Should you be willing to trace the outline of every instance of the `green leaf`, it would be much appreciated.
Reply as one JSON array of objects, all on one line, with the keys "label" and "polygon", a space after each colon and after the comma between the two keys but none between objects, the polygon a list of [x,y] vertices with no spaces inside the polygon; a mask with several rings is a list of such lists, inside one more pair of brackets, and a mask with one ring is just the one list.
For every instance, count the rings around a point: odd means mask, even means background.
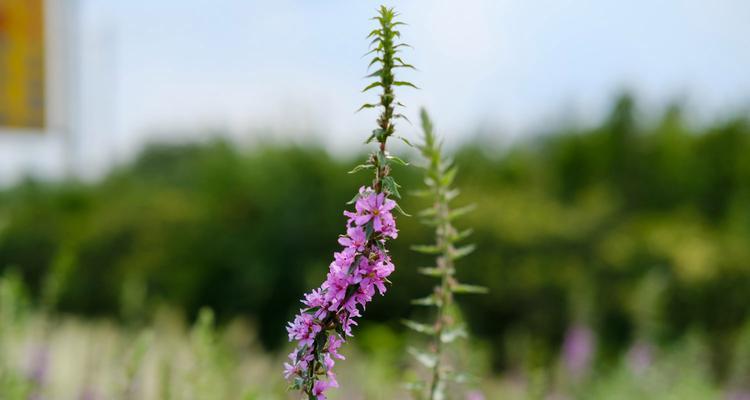
[{"label": "green leaf", "polygon": [[398,118],[406,120],[410,125],[411,123],[411,122],[405,115],[398,113],[399,114],[394,114],[393,118]]},{"label": "green leaf", "polygon": [[420,217],[431,217],[437,215],[437,211],[434,207],[430,207],[421,211],[417,214]]},{"label": "green leaf", "polygon": [[411,300],[411,304],[415,305],[426,306],[438,306],[442,304],[442,302],[438,297],[433,294],[422,298]]},{"label": "green leaf", "polygon": [[422,189],[420,190],[413,190],[409,191],[409,195],[416,197],[425,197],[433,195],[433,191],[426,189]]},{"label": "green leaf", "polygon": [[446,187],[450,186],[455,178],[457,171],[457,167],[452,167],[454,168],[449,169],[443,176],[440,182],[442,187]]},{"label": "green leaf", "polygon": [[413,216],[412,215],[408,213],[404,210],[402,208],[397,202],[395,207],[396,209],[396,210],[404,216],[409,217]]},{"label": "green leaf", "polygon": [[365,230],[366,236],[366,241],[369,241],[374,231],[372,219],[371,221],[367,222]]},{"label": "green leaf", "polygon": [[406,68],[414,70],[418,70],[413,65],[409,64],[401,64],[397,65],[394,65],[393,68]]},{"label": "green leaf", "polygon": [[410,320],[403,319],[402,323],[409,328],[417,332],[429,335],[434,335],[436,332],[434,327],[430,325],[425,324]]},{"label": "green leaf", "polygon": [[406,138],[397,135],[396,137],[401,140],[410,147],[414,147]]},{"label": "green leaf", "polygon": [[378,76],[380,76],[383,71],[384,70],[380,69],[376,71],[375,71],[364,77],[365,78],[370,78]]},{"label": "green leaf", "polygon": [[381,50],[381,48],[379,45],[378,47],[370,50],[364,54],[362,55],[362,59],[370,54],[374,53]]},{"label": "green leaf", "polygon": [[412,392],[419,393],[420,393],[426,389],[426,384],[423,382],[417,381],[414,381],[410,382],[404,383],[404,388]]},{"label": "green leaf", "polygon": [[[378,150],[375,154],[376,154],[377,161],[379,165],[384,166],[388,164],[387,158],[383,152],[383,151]],[[377,131],[384,132],[381,128]],[[379,141],[382,137],[378,137]]]},{"label": "green leaf", "polygon": [[412,347],[408,347],[408,352],[420,363],[427,368],[433,368],[437,362],[437,358],[434,354],[428,353]]},{"label": "green leaf", "polygon": [[371,142],[374,139],[378,139],[380,142],[382,135],[386,132],[379,128],[374,130],[373,129],[372,133],[365,142],[366,144]]},{"label": "green leaf", "polygon": [[388,155],[387,158],[392,161],[396,164],[403,166],[409,166],[409,163],[396,156],[390,155]]},{"label": "green leaf", "polygon": [[458,242],[468,237],[473,233],[473,229],[467,229],[465,230],[460,232],[450,237],[451,242]]},{"label": "green leaf", "polygon": [[440,254],[442,250],[438,246],[434,245],[412,245],[410,248],[414,251],[419,252],[425,254]]},{"label": "green leaf", "polygon": [[405,81],[395,81],[394,80],[393,85],[398,86],[408,86],[416,89],[420,89],[417,86],[409,82]]},{"label": "green leaf", "polygon": [[375,108],[379,106],[379,104],[375,104],[365,103],[360,108],[355,111],[355,113],[365,109]]},{"label": "green leaf", "polygon": [[453,189],[448,191],[445,193],[445,198],[447,202],[449,202],[457,197],[460,193],[461,192],[457,189]]},{"label": "green leaf", "polygon": [[421,218],[420,221],[422,224],[433,227],[436,227],[442,224],[441,220],[437,218]]},{"label": "green leaf", "polygon": [[450,343],[454,341],[459,338],[467,338],[468,334],[464,325],[458,325],[447,329],[443,330],[441,334],[440,340],[444,343]]},{"label": "green leaf", "polygon": [[352,170],[348,171],[349,174],[353,174],[361,170],[365,169],[369,169],[374,168],[374,165],[370,164],[360,164],[353,168]]},{"label": "green leaf", "polygon": [[446,371],[445,376],[443,376],[447,379],[457,383],[465,383],[476,382],[478,379],[474,375],[467,373],[452,371]]},{"label": "green leaf", "polygon": [[470,245],[465,246],[455,249],[454,253],[451,256],[452,259],[455,260],[459,259],[471,253],[475,250],[476,246],[472,244]]},{"label": "green leaf", "polygon": [[482,286],[465,284],[456,284],[451,287],[451,291],[455,293],[462,293],[485,294],[489,292],[488,288]]},{"label": "green leaf", "polygon": [[395,197],[400,199],[401,197],[400,192],[399,194],[398,188],[401,187],[391,176],[385,176],[382,181],[387,191]]},{"label": "green leaf", "polygon": [[449,212],[448,218],[449,220],[453,220],[474,210],[477,207],[473,204],[455,209]]},{"label": "green leaf", "polygon": [[374,64],[377,62],[382,62],[382,59],[379,57],[374,57],[368,65],[368,69]]},{"label": "green leaf", "polygon": [[420,274],[432,277],[442,277],[445,273],[451,274],[455,273],[455,269],[452,268],[445,270],[439,268],[431,267],[422,267],[424,268],[419,268],[418,271]]},{"label": "green leaf", "polygon": [[360,192],[356,193],[354,197],[349,201],[345,204],[353,204],[360,198],[361,194],[359,193]]},{"label": "green leaf", "polygon": [[363,89],[362,92],[366,92],[367,91],[378,86],[382,86],[382,83],[379,81],[377,81],[372,83]]}]

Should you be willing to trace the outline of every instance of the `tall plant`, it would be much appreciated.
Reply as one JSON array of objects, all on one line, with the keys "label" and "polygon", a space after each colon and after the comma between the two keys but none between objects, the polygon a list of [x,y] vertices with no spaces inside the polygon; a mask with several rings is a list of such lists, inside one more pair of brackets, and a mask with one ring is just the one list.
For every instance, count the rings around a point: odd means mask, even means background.
[{"label": "tall plant", "polygon": [[290,341],[297,341],[296,347],[289,355],[290,362],[285,364],[285,376],[291,383],[290,388],[304,393],[308,399],[324,400],[327,388],[338,386],[333,368],[336,359],[343,359],[338,349],[352,333],[352,329],[366,304],[371,301],[376,291],[383,295],[389,282],[387,278],[395,269],[386,246],[387,240],[397,238],[396,222],[391,210],[401,210],[394,199],[400,199],[399,185],[390,174],[392,164],[407,165],[404,161],[388,153],[386,145],[389,138],[395,135],[395,119],[404,117],[394,110],[401,105],[396,99],[394,88],[398,86],[415,86],[409,82],[396,80],[395,74],[396,68],[414,68],[397,56],[404,43],[396,43],[401,33],[395,28],[404,24],[395,20],[397,14],[391,9],[381,6],[375,19],[379,25],[367,37],[372,38],[370,54],[375,54],[369,66],[378,65],[378,69],[368,76],[377,79],[363,89],[363,93],[380,87],[379,103],[366,103],[359,109],[380,108],[381,112],[377,120],[377,126],[365,143],[377,142],[378,146],[365,163],[354,168],[351,173],[363,170],[373,170],[374,179],[370,187],[362,187],[349,204],[354,204],[354,211],[343,211],[347,218],[346,233],[337,240],[343,249],[335,254],[325,281],[320,287],[306,294],[301,302],[305,305],[287,328]]},{"label": "tall plant", "polygon": [[434,320],[430,323],[422,323],[410,320],[404,321],[408,327],[420,333],[430,335],[430,344],[427,351],[409,349],[415,358],[429,370],[429,378],[412,386],[417,399],[444,400],[448,382],[463,380],[462,375],[447,363],[446,348],[457,339],[467,335],[466,328],[457,318],[458,312],[454,303],[454,294],[465,293],[487,293],[487,288],[460,283],[456,277],[456,261],[474,251],[474,245],[457,246],[463,240],[471,234],[471,230],[458,231],[453,224],[455,220],[473,209],[471,205],[453,209],[451,202],[460,192],[452,186],[458,168],[442,154],[442,142],[437,139],[428,113],[424,109],[420,112],[423,134],[423,143],[417,147],[427,162],[425,168],[425,178],[426,188],[418,193],[430,199],[431,206],[419,213],[422,222],[435,229],[435,244],[412,246],[414,251],[435,256],[435,266],[419,269],[421,274],[438,279],[430,295],[413,301],[415,305],[434,307]]}]

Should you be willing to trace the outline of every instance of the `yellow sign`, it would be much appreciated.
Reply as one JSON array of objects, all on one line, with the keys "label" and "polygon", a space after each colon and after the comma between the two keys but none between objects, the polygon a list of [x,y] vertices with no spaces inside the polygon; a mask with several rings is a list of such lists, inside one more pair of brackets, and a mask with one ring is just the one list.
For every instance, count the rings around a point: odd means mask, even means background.
[{"label": "yellow sign", "polygon": [[0,128],[44,129],[45,125],[46,96],[45,91],[45,49],[44,26],[44,0],[0,0]]}]

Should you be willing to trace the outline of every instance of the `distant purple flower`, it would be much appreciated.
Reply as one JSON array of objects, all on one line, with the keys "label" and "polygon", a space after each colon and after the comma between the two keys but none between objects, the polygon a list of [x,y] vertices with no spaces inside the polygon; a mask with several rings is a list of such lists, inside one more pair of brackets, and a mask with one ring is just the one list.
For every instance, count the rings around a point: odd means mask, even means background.
[{"label": "distant purple flower", "polygon": [[82,391],[79,397],[80,400],[94,400],[98,399],[98,397],[93,389],[89,387],[85,387]]},{"label": "distant purple flower", "polygon": [[30,362],[30,367],[28,373],[28,377],[33,386],[28,398],[30,400],[41,400],[45,397],[42,396],[42,390],[46,379],[49,362],[49,348],[45,345],[40,345],[42,346],[35,347],[32,354]]},{"label": "distant purple flower", "polygon": [[347,219],[347,234],[337,240],[343,249],[335,253],[325,280],[320,287],[305,295],[302,302],[305,306],[287,327],[290,342],[295,340],[298,344],[289,356],[290,362],[284,364],[284,376],[293,386],[309,392],[318,400],[326,399],[325,392],[329,387],[339,387],[333,369],[336,359],[345,359],[338,351],[346,337],[352,335],[352,328],[357,325],[356,318],[361,317],[361,312],[372,299],[376,291],[382,295],[386,292],[387,277],[396,269],[385,247],[386,240],[397,236],[395,219],[391,211],[397,204],[382,193],[362,187],[355,204],[355,212],[345,211]]},{"label": "distant purple flower", "polygon": [[595,345],[592,331],[588,327],[578,324],[574,324],[568,331],[563,344],[562,355],[565,368],[572,376],[577,378],[584,375],[588,372],[593,356]]},{"label": "distant purple flower", "polygon": [[651,366],[653,358],[653,349],[651,345],[642,341],[637,341],[629,350],[626,357],[629,369],[636,374],[642,374]]},{"label": "distant purple flower", "polygon": [[750,390],[733,390],[726,393],[726,400],[750,400]]},{"label": "distant purple flower", "polygon": [[485,400],[485,397],[481,391],[477,390],[473,390],[467,393],[466,394],[466,400]]}]

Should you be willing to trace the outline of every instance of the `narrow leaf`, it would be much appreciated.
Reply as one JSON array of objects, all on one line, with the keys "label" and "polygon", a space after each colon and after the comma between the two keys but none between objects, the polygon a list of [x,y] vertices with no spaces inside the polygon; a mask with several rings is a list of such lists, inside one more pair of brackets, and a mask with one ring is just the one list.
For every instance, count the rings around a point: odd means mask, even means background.
[{"label": "narrow leaf", "polygon": [[410,147],[414,147],[407,139],[401,136],[396,136],[397,138],[401,140]]},{"label": "narrow leaf", "polygon": [[442,304],[442,303],[439,298],[438,298],[434,295],[430,295],[425,297],[417,299],[411,300],[411,304],[415,305],[426,306],[438,306]]},{"label": "narrow leaf", "polygon": [[390,155],[388,155],[387,158],[392,161],[396,164],[403,166],[408,166],[409,164],[409,163],[396,156]]},{"label": "narrow leaf", "polygon": [[451,287],[451,291],[455,293],[466,293],[483,294],[488,293],[489,289],[485,287],[476,285],[460,284],[456,284]]},{"label": "narrow leaf", "polygon": [[417,215],[421,217],[431,217],[436,215],[437,214],[437,210],[433,207],[430,207],[419,212]]},{"label": "narrow leaf", "polygon": [[393,85],[398,86],[408,86],[416,89],[420,89],[417,86],[409,82],[403,81],[395,81],[394,80]]},{"label": "narrow leaf", "polygon": [[352,174],[364,169],[369,169],[374,168],[374,165],[370,164],[360,164],[353,168],[353,169],[347,172],[350,174]]},{"label": "narrow leaf", "polygon": [[420,274],[432,277],[439,277],[443,276],[444,272],[444,270],[438,268],[432,267],[424,267],[417,269]]},{"label": "narrow leaf", "polygon": [[455,260],[459,259],[469,254],[475,250],[476,246],[472,244],[470,245],[465,246],[455,249],[454,253],[451,256],[452,259]]},{"label": "narrow leaf", "polygon": [[400,186],[391,176],[387,176],[382,180],[383,184],[390,194],[391,194],[395,197],[400,199],[401,197],[400,193],[399,193],[398,189]]},{"label": "narrow leaf", "polygon": [[449,202],[457,197],[460,193],[461,192],[457,189],[453,189],[448,191],[447,191],[445,195],[445,199]]},{"label": "narrow leaf", "polygon": [[351,200],[346,203],[347,204],[353,204],[360,198],[361,194],[359,193],[357,193]]},{"label": "narrow leaf", "polygon": [[434,335],[436,332],[434,327],[430,325],[425,324],[410,320],[402,320],[402,323],[409,328],[417,332],[429,335]]},{"label": "narrow leaf", "polygon": [[379,104],[373,104],[365,103],[367,104],[363,104],[360,108],[355,111],[355,113],[365,109],[375,108],[379,106]]},{"label": "narrow leaf", "polygon": [[449,169],[443,176],[440,183],[443,187],[447,187],[450,186],[455,178],[457,171],[457,167],[452,167],[454,168]]},{"label": "narrow leaf", "polygon": [[464,325],[458,325],[451,328],[443,330],[441,334],[440,340],[444,343],[450,343],[454,341],[459,338],[467,338],[468,334]]},{"label": "narrow leaf", "polygon": [[473,204],[452,210],[449,214],[447,219],[452,220],[468,213],[474,210],[477,207]]},{"label": "narrow leaf", "polygon": [[371,60],[371,61],[368,65],[368,69],[374,64],[377,62],[382,62],[382,59],[380,57],[376,57]]},{"label": "narrow leaf", "polygon": [[406,120],[410,125],[411,123],[411,122],[405,115],[398,113],[399,114],[394,114],[394,118],[398,118]]},{"label": "narrow leaf", "polygon": [[418,252],[425,254],[440,254],[441,250],[438,246],[434,245],[412,245],[410,248],[415,251]]},{"label": "narrow leaf", "polygon": [[366,92],[367,91],[378,86],[382,86],[382,83],[379,81],[377,81],[372,83],[363,89],[362,92]]},{"label": "narrow leaf", "polygon": [[407,217],[411,217],[412,215],[408,213],[404,210],[402,208],[397,202],[395,207],[396,209],[396,210],[404,216]]},{"label": "narrow leaf", "polygon": [[433,368],[437,364],[437,359],[435,355],[430,353],[427,353],[412,347],[408,347],[408,352],[420,363],[425,367],[429,369]]},{"label": "narrow leaf", "polygon": [[473,229],[467,229],[465,230],[460,232],[454,235],[453,235],[449,238],[453,243],[458,242],[468,237],[473,233]]}]

